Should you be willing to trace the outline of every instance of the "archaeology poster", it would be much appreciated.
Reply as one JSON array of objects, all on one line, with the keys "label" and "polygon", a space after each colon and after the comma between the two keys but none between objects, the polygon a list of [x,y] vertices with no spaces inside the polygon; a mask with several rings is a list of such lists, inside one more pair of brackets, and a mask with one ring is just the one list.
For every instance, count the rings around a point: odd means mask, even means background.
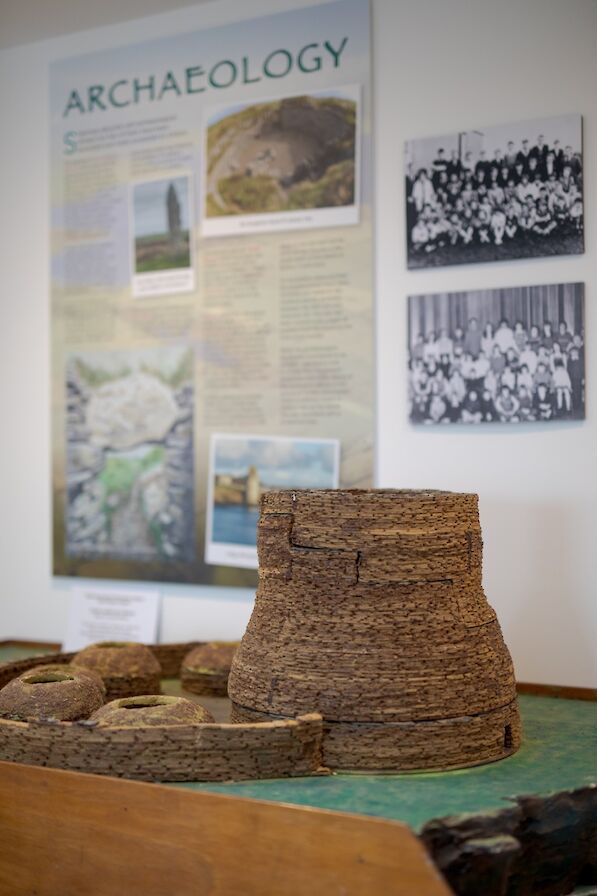
[{"label": "archaeology poster", "polygon": [[232,24],[104,50],[54,63],[50,76],[52,216],[51,271],[54,574],[59,575],[248,586],[255,582],[257,505],[263,490],[287,487],[363,487],[373,483],[373,409],[371,108],[368,0],[338,0]]}]

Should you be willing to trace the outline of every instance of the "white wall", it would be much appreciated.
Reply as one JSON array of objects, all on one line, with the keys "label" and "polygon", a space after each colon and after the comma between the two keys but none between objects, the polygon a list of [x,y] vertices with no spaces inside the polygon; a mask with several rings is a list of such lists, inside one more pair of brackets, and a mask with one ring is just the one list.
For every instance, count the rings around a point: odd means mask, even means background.
[{"label": "white wall", "polygon": [[[17,3],[12,0],[0,0],[0,49],[3,49],[76,32],[89,28],[96,28],[116,22],[123,22],[192,5],[186,0],[116,0],[101,3],[77,0],[21,0]],[[213,0],[196,0],[197,3],[215,2]]]},{"label": "white wall", "polygon": [[[376,212],[376,294],[378,381],[378,485],[436,487],[479,492],[485,544],[485,583],[488,596],[498,613],[521,680],[597,687],[597,605],[592,588],[597,568],[593,535],[597,530],[597,489],[593,469],[597,439],[596,402],[597,362],[591,346],[597,342],[597,320],[592,308],[597,250],[597,208],[593,173],[597,167],[597,115],[595,111],[597,2],[584,0],[373,0],[377,207]],[[250,8],[239,0],[221,0],[201,6],[0,52],[0,418],[3,422],[0,455],[0,635],[60,640],[64,631],[71,582],[51,579],[49,409],[47,62],[68,55],[297,6],[301,0],[253,0]],[[585,256],[407,272],[404,247],[402,153],[403,140],[452,130],[572,112],[584,113],[587,250]],[[449,430],[413,429],[406,421],[406,295],[412,293],[581,280],[586,282],[588,418],[584,423]],[[239,636],[252,606],[250,593],[167,585],[162,626],[162,640]],[[113,21],[119,20],[119,5],[113,0]]]}]

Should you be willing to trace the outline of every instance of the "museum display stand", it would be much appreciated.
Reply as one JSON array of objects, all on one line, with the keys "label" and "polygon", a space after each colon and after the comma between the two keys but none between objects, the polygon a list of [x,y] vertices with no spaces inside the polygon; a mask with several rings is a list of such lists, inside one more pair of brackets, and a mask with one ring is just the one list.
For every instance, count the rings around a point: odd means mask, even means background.
[{"label": "museum display stand", "polygon": [[[124,656],[131,644],[107,642],[85,649],[103,668],[114,651],[119,671],[116,682],[76,665],[77,655],[6,645],[0,654],[0,687],[5,685],[0,734],[0,892],[46,896],[77,894],[255,894],[396,894],[400,896],[561,896],[580,884],[597,884],[597,720],[592,692],[568,694],[583,701],[517,695],[511,658],[482,587],[482,547],[477,496],[431,491],[363,490],[299,490],[266,494],[262,499],[258,541],[260,583],[254,611],[240,646],[193,643],[133,647],[139,656],[127,671]],[[109,685],[120,695],[137,694],[141,652],[144,666],[161,672],[150,693],[121,701],[186,704],[188,713],[177,724],[129,718],[125,707],[113,724],[100,718],[115,708],[110,702],[88,716],[50,714],[52,710],[22,713],[6,696],[15,686],[28,707],[40,688],[70,687],[76,676],[96,676],[92,689]]]},{"label": "museum display stand", "polygon": [[[134,896],[241,893],[258,896],[323,892],[362,896],[380,892],[400,896],[480,895],[497,896],[510,892],[559,896],[580,882],[597,880],[597,789],[594,785],[597,715],[595,691],[522,685],[521,708],[527,739],[512,759],[462,771],[419,775],[329,775],[232,783],[151,784],[0,760],[0,892],[14,894],[111,896],[118,890]],[[0,659],[27,666],[48,661],[48,644],[0,643]],[[200,696],[217,718],[225,718],[231,707],[228,699]],[[163,693],[180,693],[180,685],[175,679],[162,679]],[[156,650],[180,656],[188,645],[170,645]],[[514,793],[539,794],[512,799]]]}]

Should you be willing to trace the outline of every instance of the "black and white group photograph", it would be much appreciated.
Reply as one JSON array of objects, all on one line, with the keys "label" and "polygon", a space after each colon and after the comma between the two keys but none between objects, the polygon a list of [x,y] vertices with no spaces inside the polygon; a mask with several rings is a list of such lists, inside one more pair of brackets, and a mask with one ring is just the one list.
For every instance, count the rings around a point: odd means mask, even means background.
[{"label": "black and white group photograph", "polygon": [[547,256],[578,254],[584,252],[582,122],[581,115],[568,115],[461,132],[406,142],[405,167],[407,258],[409,269]]},{"label": "black and white group photograph", "polygon": [[545,422],[585,419],[584,283],[572,283],[409,296],[408,308],[409,418],[413,424],[465,424]]}]

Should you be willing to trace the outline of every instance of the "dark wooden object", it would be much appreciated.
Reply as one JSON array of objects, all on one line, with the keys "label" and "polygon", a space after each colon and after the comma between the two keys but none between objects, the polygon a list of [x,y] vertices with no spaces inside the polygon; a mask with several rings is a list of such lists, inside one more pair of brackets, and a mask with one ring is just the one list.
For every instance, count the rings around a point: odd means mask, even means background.
[{"label": "dark wooden object", "polygon": [[574,686],[551,685],[522,682],[517,682],[517,693],[537,696],[557,698],[573,700],[593,701],[597,701],[597,689],[593,688]]},{"label": "dark wooden object", "polygon": [[597,786],[556,794],[548,797],[518,796],[511,807],[491,813],[450,817],[429,822],[423,829],[421,836],[439,868],[459,896],[561,896],[580,884],[597,884]]}]

